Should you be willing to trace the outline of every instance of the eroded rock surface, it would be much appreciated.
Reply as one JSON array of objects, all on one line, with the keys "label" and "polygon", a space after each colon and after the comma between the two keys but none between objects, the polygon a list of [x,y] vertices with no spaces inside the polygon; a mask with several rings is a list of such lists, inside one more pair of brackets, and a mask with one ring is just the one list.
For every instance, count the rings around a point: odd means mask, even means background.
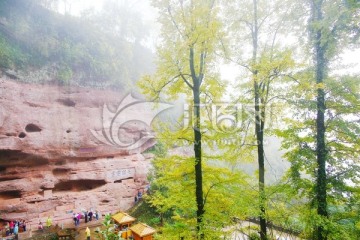
[{"label": "eroded rock surface", "polygon": [[[104,103],[116,110],[125,93],[69,87],[63,87],[23,84],[0,78],[0,210],[2,219],[27,219],[33,224],[37,224],[38,220],[51,216],[55,223],[65,220],[71,220],[71,210],[96,209],[103,213],[119,209],[125,210],[133,205],[135,193],[146,186],[146,177],[151,156],[141,153],[155,144],[152,138],[139,148],[129,150],[102,143],[93,136],[90,129],[101,132],[103,128],[102,113]],[[135,142],[140,138],[149,133],[148,127],[138,122],[128,124],[118,131],[129,142]],[[136,111],[133,116],[139,116],[142,112]]]}]

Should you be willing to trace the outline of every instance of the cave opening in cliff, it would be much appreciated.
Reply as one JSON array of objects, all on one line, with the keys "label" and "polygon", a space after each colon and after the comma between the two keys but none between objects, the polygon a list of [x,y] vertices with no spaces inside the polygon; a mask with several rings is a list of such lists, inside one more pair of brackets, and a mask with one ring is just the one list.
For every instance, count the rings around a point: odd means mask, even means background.
[{"label": "cave opening in cliff", "polygon": [[17,136],[20,138],[25,138],[26,136],[27,135],[23,132],[22,132]]},{"label": "cave opening in cliff", "polygon": [[19,198],[21,197],[21,192],[16,190],[8,190],[10,191],[6,191],[0,192],[0,200],[6,200],[10,199]]},{"label": "cave opening in cliff", "polygon": [[49,163],[50,162],[46,159],[42,157],[31,154],[25,153],[20,150],[1,149],[0,152],[0,162],[1,166],[6,167],[7,167],[11,166],[12,168],[17,167],[31,167],[45,165]]},{"label": "cave opening in cliff", "polygon": [[64,99],[57,99],[57,103],[58,102],[63,105],[66,106],[71,107],[75,107],[76,103],[72,100],[68,98]]},{"label": "cave opening in cliff", "polygon": [[66,164],[66,160],[59,160],[55,162],[55,166],[61,166]]},{"label": "cave opening in cliff", "polygon": [[0,182],[5,181],[9,181],[22,179],[21,177],[15,176],[12,174],[11,175],[5,176],[0,176]]},{"label": "cave opening in cliff", "polygon": [[56,168],[52,170],[53,174],[56,175],[67,175],[71,170],[67,168]]},{"label": "cave opening in cliff", "polygon": [[32,123],[28,124],[27,124],[25,128],[25,131],[28,132],[41,132],[42,130],[40,127]]},{"label": "cave opening in cliff", "polygon": [[83,179],[81,180],[72,180],[60,182],[56,184],[53,190],[53,192],[69,191],[76,192],[91,190],[102,186],[107,184],[105,180],[87,180]]},{"label": "cave opening in cliff", "polygon": [[9,137],[16,136],[16,134],[14,133],[6,133],[5,135]]}]

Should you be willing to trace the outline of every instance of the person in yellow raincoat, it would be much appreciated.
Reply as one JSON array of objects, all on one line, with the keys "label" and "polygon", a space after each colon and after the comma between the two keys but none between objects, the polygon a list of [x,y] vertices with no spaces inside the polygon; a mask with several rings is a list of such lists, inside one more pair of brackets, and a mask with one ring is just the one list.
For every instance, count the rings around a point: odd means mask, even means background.
[{"label": "person in yellow raincoat", "polygon": [[85,231],[86,232],[87,240],[90,240],[91,234],[89,227],[87,227]]},{"label": "person in yellow raincoat", "polygon": [[51,216],[49,216],[46,221],[46,225],[49,229],[52,225],[52,219],[49,217]]}]

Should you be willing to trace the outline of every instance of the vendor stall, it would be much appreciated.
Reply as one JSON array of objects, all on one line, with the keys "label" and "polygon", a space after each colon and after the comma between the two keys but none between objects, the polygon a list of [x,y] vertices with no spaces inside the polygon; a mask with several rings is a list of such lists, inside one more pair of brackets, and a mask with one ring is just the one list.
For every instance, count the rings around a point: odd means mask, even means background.
[{"label": "vendor stall", "polygon": [[153,238],[153,234],[157,231],[144,223],[139,223],[135,225],[131,227],[130,227],[134,240],[152,240]]},{"label": "vendor stall", "polygon": [[136,219],[132,217],[126,213],[122,212],[120,212],[112,216],[112,218],[115,223],[118,227],[117,231],[121,234],[120,235],[123,239],[127,239],[131,236],[131,232],[129,229],[132,224]]},{"label": "vendor stall", "polygon": [[123,212],[120,212],[112,216],[112,218],[117,225],[119,226],[120,230],[127,228],[129,228],[133,222],[135,222],[136,219],[128,214]]}]

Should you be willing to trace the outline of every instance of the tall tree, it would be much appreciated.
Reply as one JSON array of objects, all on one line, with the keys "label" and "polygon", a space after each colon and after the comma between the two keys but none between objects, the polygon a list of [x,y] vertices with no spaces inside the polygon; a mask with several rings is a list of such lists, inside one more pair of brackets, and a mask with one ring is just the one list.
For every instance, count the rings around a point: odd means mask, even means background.
[{"label": "tall tree", "polygon": [[[326,164],[327,158],[327,151],[325,143],[325,92],[322,86],[327,76],[328,66],[325,58],[326,50],[326,45],[322,44],[323,34],[321,28],[313,28],[311,33],[311,38],[313,41],[314,56],[315,72],[315,78],[318,85],[317,90],[317,98],[316,135],[317,172],[316,183],[316,190],[317,212],[321,217],[328,217],[327,204]],[[323,12],[322,0],[318,1],[311,1],[311,24],[315,24],[323,20]],[[320,225],[317,230],[317,239],[321,240],[326,238],[324,231],[324,227]]]},{"label": "tall tree", "polygon": [[[263,84],[265,89],[269,85],[265,83],[259,83],[258,78],[257,80],[258,70],[253,68],[252,75],[254,87],[254,97],[255,119],[255,132],[257,143],[257,153],[259,173],[258,179],[259,181],[259,201],[260,213],[259,217],[260,221],[260,236],[262,240],[265,240],[267,237],[267,231],[265,203],[265,168],[264,163],[265,159],[264,152],[264,137],[265,115],[265,105],[264,98],[260,94],[261,84]],[[253,45],[252,64],[256,65],[258,50],[258,33],[259,29],[257,4],[257,0],[253,0],[253,12],[252,35]]]},{"label": "tall tree", "polygon": [[[325,122],[326,102],[324,86],[325,82],[328,77],[329,63],[335,53],[339,50],[341,41],[344,37],[345,32],[341,33],[346,27],[348,21],[351,20],[351,13],[352,9],[346,6],[349,1],[338,1],[329,3],[323,0],[311,0],[310,3],[311,14],[309,22],[310,35],[310,41],[312,45],[312,51],[314,63],[315,77],[317,89],[316,106],[317,111],[316,118],[316,149],[317,169],[315,193],[316,193],[317,212],[320,217],[328,218],[327,193],[327,177],[326,166],[328,159],[328,150],[326,146],[326,129]],[[317,226],[317,240],[327,239],[327,235],[323,225]],[[332,4],[337,5],[336,9],[340,8],[340,14],[333,14]]]},{"label": "tall tree", "polygon": [[[296,108],[297,113],[293,114],[293,119],[288,122],[287,136],[293,143],[286,139],[284,146],[289,149],[294,148],[287,153],[292,165],[291,177],[295,179],[295,184],[302,193],[308,193],[311,199],[310,220],[312,231],[311,238],[320,240],[335,239],[340,236],[345,239],[345,231],[341,236],[342,226],[331,215],[329,202],[332,208],[338,205],[340,200],[345,202],[349,201],[344,195],[352,194],[345,181],[355,182],[350,178],[357,175],[356,152],[358,142],[351,131],[358,132],[358,125],[354,119],[358,119],[355,113],[358,105],[358,91],[350,77],[338,76],[332,72],[330,67],[336,57],[352,43],[358,39],[358,26],[359,4],[355,1],[337,1],[311,0],[300,4],[296,10],[300,12],[302,8],[307,19],[296,19],[296,23],[305,24],[299,27],[308,31],[308,52],[313,61],[307,68],[301,70],[295,76],[297,93],[291,91],[291,100]],[[302,169],[314,179],[302,178]],[[294,121],[298,116],[302,118],[300,122]],[[344,133],[349,135],[344,138]]]},{"label": "tall tree", "polygon": [[[155,158],[152,163],[153,169],[151,176],[151,189],[152,193],[146,199],[156,210],[162,218],[161,220],[165,219],[162,225],[160,239],[169,239],[175,236],[183,237],[183,239],[194,239],[194,222],[196,222],[196,206],[194,198],[195,189],[194,188],[195,179],[192,159],[188,156],[171,155],[175,153],[170,153],[165,156]],[[244,187],[240,189],[239,186],[246,186],[247,177],[239,172],[231,172],[227,167],[213,166],[209,164],[203,164],[204,184],[204,206],[206,210],[203,218],[204,226],[202,230],[207,239],[218,239],[232,235],[230,231],[224,231],[223,226],[232,226],[233,222],[232,216],[240,216],[235,214],[235,206],[243,204],[242,211],[249,204],[251,204],[253,196],[243,196],[245,191],[250,191]],[[167,145],[176,142],[176,139],[169,139],[169,136],[174,134],[167,131],[160,134],[166,139]],[[184,147],[176,150],[184,151]]]},{"label": "tall tree", "polygon": [[160,94],[165,97],[174,98],[180,94],[185,94],[192,99],[193,111],[193,136],[192,138],[194,153],[195,192],[196,206],[196,223],[197,237],[204,240],[203,225],[203,219],[205,211],[204,204],[203,179],[202,161],[203,161],[201,113],[200,110],[203,102],[202,97],[214,95],[219,95],[220,91],[213,91],[213,85],[217,85],[216,74],[212,68],[214,61],[214,48],[220,32],[220,27],[217,17],[217,12],[215,0],[208,1],[204,0],[195,1],[189,0],[180,1],[158,0],[153,2],[161,14],[160,19],[162,26],[161,38],[161,43],[158,49],[159,58],[158,63],[158,69],[155,75],[151,77],[145,77],[140,85],[144,89],[144,93],[149,95],[152,99],[156,99],[160,98]]},{"label": "tall tree", "polygon": [[[279,43],[278,37],[287,26],[284,20],[284,13],[282,12],[285,6],[282,1],[266,1],[254,0],[252,1],[231,1],[228,6],[229,12],[234,14],[231,19],[235,20],[230,24],[230,28],[235,32],[236,48],[229,50],[225,48],[225,57],[250,73],[252,86],[248,84],[243,92],[249,92],[248,89],[251,88],[254,115],[253,119],[254,127],[258,167],[259,212],[260,228],[260,236],[262,240],[267,239],[266,206],[265,177],[265,159],[264,142],[266,118],[269,118],[269,112],[267,108],[271,102],[276,98],[276,88],[273,84],[274,80],[280,79],[293,65],[290,52],[285,50],[284,46]],[[240,46],[249,46],[251,52],[241,48]],[[276,85],[281,86],[281,84]]]},{"label": "tall tree", "polygon": [[[317,108],[317,90],[318,86],[314,80],[314,73],[312,67],[296,75],[297,83],[292,91],[288,88],[292,103],[291,118],[283,121],[286,125],[286,130],[280,132],[284,138],[283,147],[288,150],[285,156],[291,163],[291,168],[288,176],[292,179],[291,184],[298,195],[297,206],[304,209],[299,212],[299,217],[304,223],[303,235],[307,238],[314,239],[355,239],[357,228],[352,224],[347,224],[347,222],[353,223],[358,221],[354,215],[343,213],[344,209],[353,207],[351,201],[356,196],[360,169],[358,163],[360,143],[359,139],[360,129],[360,117],[358,113],[360,105],[359,78],[348,76],[329,76],[326,80],[326,86],[324,86],[326,111],[324,115],[325,133],[325,147],[327,151],[325,167],[326,185],[326,216],[318,214],[318,179],[317,144],[316,124]],[[300,203],[307,203],[303,208]],[[321,226],[321,235],[318,233]]]}]

